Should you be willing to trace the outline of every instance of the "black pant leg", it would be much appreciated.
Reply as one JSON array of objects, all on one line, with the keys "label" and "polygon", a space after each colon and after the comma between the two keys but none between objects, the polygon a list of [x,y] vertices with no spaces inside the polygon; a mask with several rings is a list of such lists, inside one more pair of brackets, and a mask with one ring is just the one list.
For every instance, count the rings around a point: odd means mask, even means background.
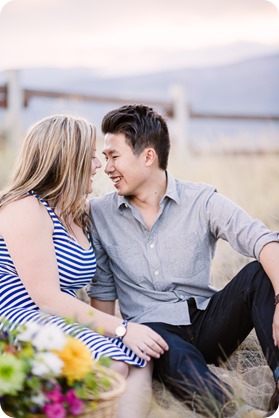
[{"label": "black pant leg", "polygon": [[205,311],[199,311],[195,317],[194,315],[192,328],[195,335],[195,343],[197,347],[203,354],[208,363],[218,364],[219,359],[223,360],[227,359],[238,346],[247,336],[254,327],[264,354],[270,367],[273,371],[279,366],[279,352],[278,348],[274,346],[272,335],[272,324],[274,312],[274,291],[270,281],[263,269],[260,263],[255,261],[248,264],[221,290],[214,295]]},{"label": "black pant leg", "polygon": [[169,350],[158,359],[154,360],[154,367],[155,377],[162,381],[170,391],[192,409],[206,416],[214,412],[216,417],[221,417],[225,408],[229,406],[232,393],[232,389],[213,374],[208,367],[202,354],[191,342],[187,341],[191,336],[186,327],[181,327],[158,323],[145,323],[163,337],[169,346]]}]

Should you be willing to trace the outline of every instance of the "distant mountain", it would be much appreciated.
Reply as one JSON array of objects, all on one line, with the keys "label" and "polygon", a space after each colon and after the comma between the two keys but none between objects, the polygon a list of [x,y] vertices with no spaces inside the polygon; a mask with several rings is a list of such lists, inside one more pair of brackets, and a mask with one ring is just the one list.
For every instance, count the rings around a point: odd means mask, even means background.
[{"label": "distant mountain", "polygon": [[130,77],[107,80],[95,87],[95,91],[124,96],[128,98],[134,98],[168,100],[170,93],[169,89],[172,84],[179,84],[183,86],[189,104],[195,111],[216,112],[256,113],[279,114],[279,54],[244,61],[226,66],[199,68],[189,68],[135,77]]},{"label": "distant mountain", "polygon": [[[170,89],[173,84],[180,84],[183,88],[189,105],[195,112],[232,114],[279,115],[279,54],[247,59],[233,64],[213,67],[191,67],[141,75],[112,78],[102,76],[93,70],[89,69],[56,69],[52,68],[32,69],[25,69],[20,72],[22,86],[25,88],[97,95],[104,97],[119,97],[132,101],[147,103],[151,101],[171,101]],[[42,99],[34,98],[23,112],[24,128],[42,117],[49,114],[67,112],[79,113],[93,121],[99,130],[102,116],[110,109],[118,107],[117,103],[104,104],[83,102],[69,102],[64,100]],[[240,138],[242,133],[253,141],[256,135],[267,136],[273,141],[279,142],[279,122],[273,123],[272,126],[243,124],[208,121],[193,122],[189,125],[189,133],[190,139],[203,136],[211,141],[234,134]],[[4,75],[0,73],[0,86]]]},{"label": "distant mountain", "polygon": [[109,97],[114,96],[145,101],[152,100],[170,100],[170,86],[175,83],[183,86],[187,100],[191,107],[197,111],[249,113],[262,114],[279,114],[279,54],[241,61],[235,64],[213,67],[186,68],[175,70],[127,77],[109,78],[102,77],[92,70],[88,69],[38,69],[22,70],[21,78],[23,87],[102,95]]}]

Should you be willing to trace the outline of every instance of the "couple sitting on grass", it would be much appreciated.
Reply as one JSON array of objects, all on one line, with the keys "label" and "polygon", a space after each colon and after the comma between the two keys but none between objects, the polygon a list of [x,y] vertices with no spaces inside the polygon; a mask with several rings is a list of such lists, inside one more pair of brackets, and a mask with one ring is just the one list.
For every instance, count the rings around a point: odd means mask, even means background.
[{"label": "couple sitting on grass", "polygon": [[[103,120],[105,171],[115,186],[115,192],[88,202],[87,197],[92,191],[93,177],[101,165],[96,153],[96,134],[94,126],[83,118],[61,115],[48,117],[35,124],[26,134],[10,182],[0,197],[0,283],[1,295],[0,316],[5,316],[13,326],[31,321],[40,323],[43,319],[58,326],[67,334],[79,329],[75,336],[86,344],[96,359],[105,356],[111,358],[111,367],[127,378],[127,388],[119,402],[117,416],[123,418],[143,418],[148,415],[152,392],[152,375],[164,383],[167,388],[191,410],[204,416],[223,417],[261,417],[270,415],[278,407],[279,350],[279,234],[268,229],[261,221],[254,219],[210,185],[177,180],[167,171],[170,143],[168,128],[164,118],[145,105],[128,105],[109,112]],[[232,388],[209,370],[208,364],[218,365],[229,357],[254,328],[275,380],[275,391],[267,411],[259,411],[241,401],[236,402]],[[256,260],[248,264],[221,290],[217,291],[210,284],[211,263],[218,238],[226,240],[237,251]],[[92,306],[76,298],[76,291],[86,285]],[[122,320],[115,316],[115,302],[118,298]],[[65,319],[71,317],[77,322],[70,325]]]}]

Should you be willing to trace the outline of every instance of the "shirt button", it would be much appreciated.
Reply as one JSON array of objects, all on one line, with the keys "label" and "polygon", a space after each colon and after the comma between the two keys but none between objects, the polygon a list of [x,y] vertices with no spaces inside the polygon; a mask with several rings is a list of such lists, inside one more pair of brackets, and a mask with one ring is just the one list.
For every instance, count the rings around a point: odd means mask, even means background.
[{"label": "shirt button", "polygon": [[157,276],[159,275],[159,271],[156,270],[155,273],[156,277]]},{"label": "shirt button", "polygon": [[150,248],[154,248],[154,244],[152,244],[154,243],[150,244]]}]

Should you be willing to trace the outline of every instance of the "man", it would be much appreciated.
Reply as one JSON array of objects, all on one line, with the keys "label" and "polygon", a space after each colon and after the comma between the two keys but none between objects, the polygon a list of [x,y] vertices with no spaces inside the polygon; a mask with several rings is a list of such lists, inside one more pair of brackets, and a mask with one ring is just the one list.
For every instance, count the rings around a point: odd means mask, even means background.
[{"label": "man", "polygon": [[[154,360],[155,374],[175,395],[196,411],[215,416],[226,416],[230,410],[231,388],[219,380],[209,369],[207,364],[218,364],[229,356],[246,337],[254,327],[268,363],[273,372],[276,383],[276,388],[269,410],[275,410],[278,404],[279,350],[279,239],[278,234],[267,229],[262,222],[253,219],[234,203],[218,193],[213,186],[181,181],[172,177],[167,171],[170,143],[168,129],[165,120],[150,108],[142,105],[130,105],[111,111],[103,118],[102,129],[105,136],[103,153],[106,159],[105,171],[114,184],[116,192],[91,200],[91,211],[93,219],[93,238],[97,259],[97,273],[88,290],[93,306],[109,313],[114,313],[114,301],[118,299],[122,316],[125,320],[145,323],[163,337],[170,348],[160,358]],[[210,285],[210,269],[216,243],[219,238],[227,240],[234,249],[257,260],[247,265],[219,292]],[[143,344],[140,348],[144,353],[147,349]]]}]

